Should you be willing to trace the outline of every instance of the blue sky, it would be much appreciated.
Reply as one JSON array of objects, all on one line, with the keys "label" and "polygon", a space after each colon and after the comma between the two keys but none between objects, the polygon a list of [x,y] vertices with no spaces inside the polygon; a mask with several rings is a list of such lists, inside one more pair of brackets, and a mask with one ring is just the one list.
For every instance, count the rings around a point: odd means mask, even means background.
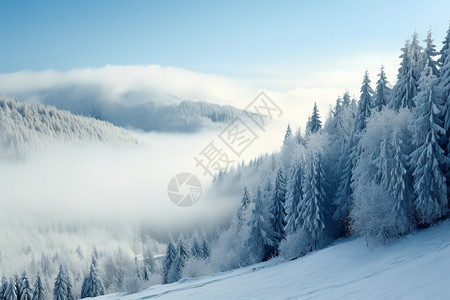
[{"label": "blue sky", "polygon": [[384,57],[391,55],[395,60],[404,41],[416,29],[423,40],[429,27],[433,25],[436,42],[439,48],[450,18],[450,1],[285,1],[156,1],[83,1],[20,1],[0,0],[0,19],[3,24],[0,28],[0,73],[28,70],[39,71],[49,69],[65,71],[75,68],[100,67],[107,65],[137,65],[158,64],[164,66],[172,66],[200,72],[226,75],[231,77],[262,76],[270,70],[281,72],[297,69],[308,69],[325,64],[340,64],[340,58],[368,54],[380,55],[380,65]]}]

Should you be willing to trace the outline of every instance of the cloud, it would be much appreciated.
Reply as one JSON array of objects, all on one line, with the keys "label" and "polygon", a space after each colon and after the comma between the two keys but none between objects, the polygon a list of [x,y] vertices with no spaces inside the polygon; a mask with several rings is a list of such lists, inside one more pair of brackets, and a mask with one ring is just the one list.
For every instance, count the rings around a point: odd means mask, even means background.
[{"label": "cloud", "polygon": [[359,97],[359,91],[364,71],[369,70],[374,86],[380,66],[384,63],[389,80],[394,83],[399,61],[398,54],[386,53],[381,55],[369,54],[354,56],[325,57],[323,60],[301,65],[295,64],[263,64],[256,66],[245,66],[238,68],[243,72],[233,78],[214,74],[201,73],[173,67],[163,67],[158,65],[136,66],[107,66],[100,68],[75,69],[67,72],[61,72],[50,70],[40,72],[24,71],[14,73],[0,74],[0,93],[26,101],[42,102],[55,105],[59,101],[68,103],[64,108],[79,114],[82,110],[73,103],[78,103],[84,107],[115,104],[124,104],[135,105],[153,101],[157,105],[166,105],[178,103],[183,100],[205,101],[223,105],[227,104],[243,109],[256,95],[261,90],[268,92],[285,112],[282,120],[303,126],[314,102],[317,102],[321,114],[325,117],[330,105],[334,104],[336,98],[348,89],[352,96]]},{"label": "cloud", "polygon": [[162,67],[158,65],[150,65],[146,66],[107,66],[95,69],[76,69],[65,72],[50,70],[40,72],[24,71],[4,74],[0,74],[0,92],[8,96],[16,96],[28,101],[43,101],[47,91],[66,89],[81,91],[99,98],[105,101],[127,102],[132,104],[150,102],[162,105],[177,103],[181,100],[194,100],[225,104],[234,104],[239,102],[248,91],[244,85],[223,76],[199,73],[172,67]]}]

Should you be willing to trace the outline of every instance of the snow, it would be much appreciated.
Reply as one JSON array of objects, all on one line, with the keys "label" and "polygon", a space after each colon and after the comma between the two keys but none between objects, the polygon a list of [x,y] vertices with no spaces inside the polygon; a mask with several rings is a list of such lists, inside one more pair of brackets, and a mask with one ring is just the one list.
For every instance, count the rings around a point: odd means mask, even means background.
[{"label": "snow", "polygon": [[436,226],[408,236],[382,247],[367,247],[364,238],[341,239],[332,246],[293,261],[286,261],[279,258],[263,263],[227,272],[191,279],[184,279],[177,283],[166,285],[157,285],[138,293],[129,295],[117,294],[103,296],[96,299],[212,299],[216,300],[223,299],[449,299],[450,288],[450,220]]}]

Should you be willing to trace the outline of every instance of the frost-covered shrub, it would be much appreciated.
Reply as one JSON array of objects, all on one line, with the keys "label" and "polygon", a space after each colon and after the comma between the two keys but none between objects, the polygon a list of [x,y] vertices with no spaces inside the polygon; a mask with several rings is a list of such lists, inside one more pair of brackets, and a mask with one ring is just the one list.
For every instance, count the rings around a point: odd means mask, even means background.
[{"label": "frost-covered shrub", "polygon": [[354,233],[364,235],[368,241],[374,242],[376,244],[385,244],[391,239],[400,235],[399,226],[397,217],[393,209],[393,199],[388,194],[385,189],[379,185],[372,183],[366,185],[357,187],[354,192],[355,196],[355,202],[350,214],[351,222],[351,228]]},{"label": "frost-covered shrub", "polygon": [[215,272],[215,271],[209,263],[207,259],[203,259],[191,258],[186,262],[184,269],[183,268],[182,278],[188,278],[199,277],[207,275]]},{"label": "frost-covered shrub", "polygon": [[147,282],[143,280],[138,277],[137,273],[125,277],[123,283],[123,291],[132,294],[130,293],[135,293],[149,286],[148,282]]},{"label": "frost-covered shrub", "polygon": [[304,231],[300,230],[296,232],[288,235],[281,241],[279,248],[279,255],[287,259],[292,259],[304,255],[309,252],[310,247],[310,238]]}]

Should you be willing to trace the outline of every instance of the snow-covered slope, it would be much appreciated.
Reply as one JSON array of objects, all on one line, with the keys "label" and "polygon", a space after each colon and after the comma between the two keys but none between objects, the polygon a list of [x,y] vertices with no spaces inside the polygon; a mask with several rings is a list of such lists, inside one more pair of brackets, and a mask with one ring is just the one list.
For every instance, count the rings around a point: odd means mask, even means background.
[{"label": "snow-covered slope", "polygon": [[185,279],[173,284],[155,286],[135,294],[125,295],[116,294],[103,296],[97,299],[217,299],[409,299],[450,299],[450,221],[443,223],[396,241],[384,247],[367,248],[364,238],[344,239],[329,247],[293,261],[275,260],[228,272],[192,279]]}]

